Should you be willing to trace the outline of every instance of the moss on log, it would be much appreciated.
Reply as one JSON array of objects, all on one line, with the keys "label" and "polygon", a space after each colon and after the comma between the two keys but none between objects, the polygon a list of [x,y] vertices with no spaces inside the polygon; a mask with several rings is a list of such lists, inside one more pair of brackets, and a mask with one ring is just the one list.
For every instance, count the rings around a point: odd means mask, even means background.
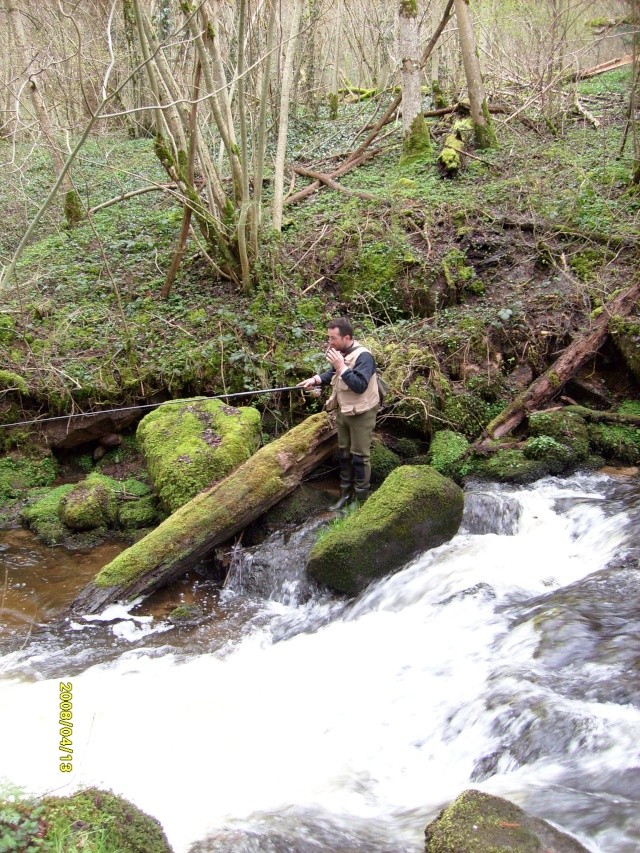
[{"label": "moss on log", "polygon": [[153,531],[117,557],[100,571],[91,584],[82,590],[71,606],[72,613],[96,613],[108,604],[122,600],[129,601],[141,595],[145,595],[174,580],[199,561],[217,545],[233,536],[296,488],[305,476],[335,449],[335,428],[325,412],[312,416],[277,440],[264,447],[222,481],[202,492],[168,518]]}]

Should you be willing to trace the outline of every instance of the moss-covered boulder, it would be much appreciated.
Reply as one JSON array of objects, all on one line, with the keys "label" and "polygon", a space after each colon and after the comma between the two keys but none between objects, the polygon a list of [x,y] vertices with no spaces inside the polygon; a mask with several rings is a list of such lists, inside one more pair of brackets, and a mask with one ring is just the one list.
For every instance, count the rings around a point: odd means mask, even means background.
[{"label": "moss-covered boulder", "polygon": [[87,853],[108,853],[112,851],[131,853],[172,853],[172,849],[159,822],[123,798],[104,790],[89,788],[68,797],[47,797],[41,800],[22,800],[0,801],[0,836],[3,843],[2,850],[28,851],[81,850]]},{"label": "moss-covered boulder", "polygon": [[528,428],[530,436],[550,436],[558,442],[571,448],[576,462],[585,461],[589,455],[589,438],[587,425],[584,419],[577,414],[563,410],[556,411],[537,412],[530,415],[528,421]]},{"label": "moss-covered boulder", "polygon": [[341,519],[320,536],[309,554],[306,569],[310,577],[336,591],[350,595],[357,594],[371,581],[398,570],[409,560],[419,553],[444,543],[454,536],[460,525],[463,509],[463,492],[454,482],[444,477],[430,466],[401,466],[390,473],[382,485],[361,508]]},{"label": "moss-covered boulder", "polygon": [[593,423],[588,426],[588,433],[591,446],[595,452],[602,455],[606,460],[620,463],[626,465],[636,465],[640,460],[640,429],[621,424]]},{"label": "moss-covered boulder", "polygon": [[73,487],[71,491],[62,498],[59,507],[59,514],[61,522],[73,532],[110,528],[114,526],[118,515],[117,497],[118,483],[101,474],[94,472],[84,480]]},{"label": "moss-covered boulder", "polygon": [[30,497],[30,502],[22,510],[20,514],[20,520],[44,542],[49,545],[62,544],[70,532],[61,521],[59,511],[60,503],[74,488],[73,484],[66,484],[55,488],[36,490]]},{"label": "moss-covered boulder", "polygon": [[531,459],[526,457],[522,449],[501,449],[486,456],[470,458],[460,469],[462,476],[484,480],[506,483],[525,484],[530,483],[550,473],[550,467],[545,459]]},{"label": "moss-covered boulder", "polygon": [[626,317],[615,316],[609,320],[609,330],[610,336],[625,362],[630,372],[636,380],[640,382],[640,317],[636,316]]},{"label": "moss-covered boulder", "polygon": [[450,430],[440,430],[433,436],[429,451],[430,463],[437,471],[445,476],[454,478],[460,473],[461,461],[469,446],[469,442],[465,436]]},{"label": "moss-covered boulder", "polygon": [[531,816],[514,804],[504,799],[475,790],[468,790],[463,793],[425,828],[425,853],[500,853],[505,850],[514,853],[544,853],[552,850],[556,853],[589,853],[586,848],[570,836],[556,829],[544,820]]},{"label": "moss-covered boulder", "polygon": [[371,484],[376,485],[381,484],[391,472],[402,464],[398,455],[379,441],[374,441],[371,448],[371,457],[370,461],[371,467]]},{"label": "moss-covered boulder", "polygon": [[137,434],[155,490],[169,512],[174,512],[205,488],[222,479],[251,456],[258,448],[260,441],[260,413],[251,407],[237,408],[225,404],[219,400],[185,400],[183,405],[164,405],[147,415],[139,424]]}]

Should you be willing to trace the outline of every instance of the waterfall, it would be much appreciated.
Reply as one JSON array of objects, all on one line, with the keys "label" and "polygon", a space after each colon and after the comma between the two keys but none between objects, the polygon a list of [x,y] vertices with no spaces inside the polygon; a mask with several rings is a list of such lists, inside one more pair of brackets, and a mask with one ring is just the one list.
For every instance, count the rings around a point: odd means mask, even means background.
[{"label": "waterfall", "polygon": [[[104,614],[105,619],[62,624],[39,637],[21,639],[0,658],[0,716],[5,734],[0,775],[31,793],[65,793],[90,783],[115,790],[161,821],[176,853],[203,851],[420,851],[424,825],[463,790],[472,786],[505,797],[573,834],[593,853],[625,853],[639,849],[640,733],[638,562],[635,535],[640,513],[640,481],[584,473],[565,479],[550,478],[527,487],[468,486],[462,530],[451,542],[422,555],[351,602],[337,599],[305,582],[302,563],[318,522],[249,552],[216,601],[211,623],[187,631],[125,609]],[[59,773],[56,713],[60,680],[73,682],[73,773]]]}]

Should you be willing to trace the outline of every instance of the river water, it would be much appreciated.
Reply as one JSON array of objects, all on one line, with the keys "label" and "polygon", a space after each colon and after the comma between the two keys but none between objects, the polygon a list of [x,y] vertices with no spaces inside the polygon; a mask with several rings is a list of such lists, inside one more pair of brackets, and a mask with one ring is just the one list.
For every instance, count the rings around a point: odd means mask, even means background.
[{"label": "river water", "polygon": [[[0,721],[4,732],[0,776],[30,793],[66,793],[92,783],[118,792],[161,821],[175,851],[369,851],[396,853],[422,850],[424,825],[469,786],[504,796],[574,835],[593,853],[623,853],[640,850],[640,580],[637,532],[640,515],[640,478],[599,473],[541,481],[529,487],[468,486],[462,531],[449,543],[425,554],[347,603],[309,586],[300,570],[318,520],[288,536],[276,535],[256,551],[236,554],[229,580],[221,592],[200,574],[136,609],[112,607],[99,618],[55,622],[45,629],[15,622],[0,640]],[[72,683],[73,771],[59,772],[59,682]],[[176,628],[165,618],[170,605],[196,597],[207,615],[196,627]],[[14,563],[16,545],[0,545],[6,597],[19,583],[28,592],[31,570]]]}]

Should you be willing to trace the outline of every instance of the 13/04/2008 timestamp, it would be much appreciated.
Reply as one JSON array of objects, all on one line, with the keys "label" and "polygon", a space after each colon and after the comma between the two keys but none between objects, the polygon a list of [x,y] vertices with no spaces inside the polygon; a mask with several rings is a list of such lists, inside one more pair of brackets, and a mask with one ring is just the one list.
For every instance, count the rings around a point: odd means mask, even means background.
[{"label": "13/04/2008 timestamp", "polygon": [[73,724],[72,719],[72,682],[60,682],[59,689],[60,698],[59,707],[59,730],[60,740],[59,745],[60,759],[59,770],[64,773],[68,773],[72,771],[73,754],[72,741]]}]

